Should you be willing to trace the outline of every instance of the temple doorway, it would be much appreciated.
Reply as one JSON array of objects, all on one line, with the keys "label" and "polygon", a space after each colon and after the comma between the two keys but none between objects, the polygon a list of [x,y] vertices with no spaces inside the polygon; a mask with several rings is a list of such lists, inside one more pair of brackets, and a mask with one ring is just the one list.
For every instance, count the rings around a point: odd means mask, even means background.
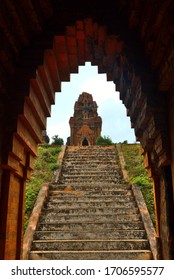
[{"label": "temple doorway", "polygon": [[85,138],[84,139],[82,142],[82,146],[89,146],[88,140]]}]

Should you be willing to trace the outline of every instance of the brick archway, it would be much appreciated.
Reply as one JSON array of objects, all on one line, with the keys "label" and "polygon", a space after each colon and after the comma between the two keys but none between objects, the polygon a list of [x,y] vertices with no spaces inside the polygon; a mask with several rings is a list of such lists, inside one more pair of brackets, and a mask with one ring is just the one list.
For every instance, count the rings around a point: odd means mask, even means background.
[{"label": "brick archway", "polygon": [[[133,63],[125,47],[125,43],[119,40],[117,36],[107,34],[106,26],[101,26],[94,22],[89,18],[82,21],[77,21],[74,26],[67,26],[65,35],[59,35],[54,37],[53,44],[53,48],[44,50],[43,63],[38,65],[35,76],[30,78],[29,88],[24,85],[26,92],[23,97],[19,97],[20,103],[16,111],[16,119],[14,119],[14,129],[9,138],[9,147],[3,167],[2,178],[2,185],[6,187],[1,189],[1,197],[2,201],[1,208],[1,258],[8,259],[19,259],[21,255],[23,209],[23,205],[26,179],[30,177],[30,173],[33,168],[34,159],[37,154],[37,145],[42,141],[42,132],[46,127],[46,118],[51,114],[51,106],[54,102],[55,92],[61,91],[61,81],[70,81],[70,73],[78,73],[78,65],[84,65],[86,61],[91,61],[91,65],[97,65],[99,73],[106,73],[108,81],[113,81],[120,92],[120,97],[127,109],[127,113],[131,120],[131,125],[135,130],[135,134],[137,138],[141,143],[144,150],[145,166],[148,170],[150,175],[154,180],[154,184],[158,223],[158,233],[161,239],[163,258],[171,258],[171,243],[173,239],[173,219],[168,213],[173,210],[173,201],[165,195],[170,193],[173,197],[171,183],[172,176],[170,166],[171,161],[169,139],[166,116],[166,101],[164,96],[158,94],[158,89],[156,83],[154,86],[154,78],[148,70],[148,65],[142,61],[144,71],[140,71],[136,64]],[[22,69],[17,74],[18,78],[23,76]],[[163,214],[161,210],[163,204]]]}]

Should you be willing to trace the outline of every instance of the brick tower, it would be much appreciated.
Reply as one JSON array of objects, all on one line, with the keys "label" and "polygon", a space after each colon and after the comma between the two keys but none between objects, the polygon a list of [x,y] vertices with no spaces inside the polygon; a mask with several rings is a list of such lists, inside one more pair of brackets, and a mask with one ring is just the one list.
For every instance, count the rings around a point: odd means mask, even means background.
[{"label": "brick tower", "polygon": [[75,103],[74,110],[74,116],[69,119],[71,133],[69,138],[68,139],[67,144],[77,146],[82,146],[95,145],[97,139],[100,135],[101,131],[102,120],[100,116],[98,116],[97,109],[98,108],[97,104],[93,99],[92,95],[88,93],[84,92],[80,94],[78,99]]}]

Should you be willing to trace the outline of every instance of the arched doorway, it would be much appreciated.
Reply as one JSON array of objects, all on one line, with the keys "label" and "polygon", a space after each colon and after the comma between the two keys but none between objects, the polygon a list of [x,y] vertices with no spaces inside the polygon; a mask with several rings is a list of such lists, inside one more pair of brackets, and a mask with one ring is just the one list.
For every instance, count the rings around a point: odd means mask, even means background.
[{"label": "arched doorway", "polygon": [[82,142],[82,146],[89,146],[89,143],[87,139],[85,137]]},{"label": "arched doorway", "polygon": [[[149,175],[154,179],[154,186],[157,204],[157,211],[160,237],[162,241],[163,258],[171,257],[171,242],[173,242],[173,222],[167,213],[173,211],[173,199],[170,203],[166,195],[168,187],[173,195],[173,189],[168,170],[172,171],[173,183],[174,177],[173,160],[171,165],[171,149],[174,155],[174,145],[172,133],[173,129],[173,94],[168,95],[168,99],[159,93],[159,89],[167,92],[170,88],[172,71],[167,72],[167,66],[173,60],[169,52],[163,68],[159,80],[159,88],[151,70],[139,53],[139,48],[134,47],[133,53],[126,53],[124,49],[124,42],[118,39],[118,35],[108,35],[105,26],[94,23],[90,17],[84,20],[79,20],[73,25],[66,25],[66,32],[55,33],[64,35],[54,37],[53,46],[45,43],[44,54],[40,52],[39,43],[43,38],[36,36],[32,46],[24,50],[20,57],[21,61],[11,76],[7,87],[8,97],[3,98],[3,104],[11,112],[11,116],[4,114],[2,120],[7,124],[1,127],[4,137],[1,145],[2,163],[1,182],[1,204],[0,209],[1,229],[1,258],[10,259],[20,258],[20,248],[22,237],[22,220],[23,198],[25,191],[25,180],[30,177],[34,158],[37,154],[37,145],[42,139],[42,131],[46,126],[46,117],[50,116],[50,108],[54,101],[54,93],[61,90],[61,81],[68,81],[71,73],[78,72],[78,65],[84,65],[85,61],[90,61],[94,65],[98,65],[100,73],[107,73],[107,79],[114,82],[120,92],[120,97],[125,105],[137,138],[142,144],[146,167],[149,171]],[[2,58],[5,71],[13,72],[13,68],[8,59],[8,55],[3,53]],[[41,30],[35,16],[31,18],[32,23],[31,27],[38,35]],[[15,54],[17,53],[17,45],[11,36],[7,36],[7,41],[9,41]],[[32,61],[28,61],[28,52],[34,54],[33,49],[39,51]],[[26,38],[20,29],[18,34],[21,40],[27,42]],[[167,119],[170,115],[170,139],[168,132]],[[149,52],[154,41],[148,43],[147,48]],[[131,27],[135,24],[136,20],[132,15]],[[167,112],[165,104],[169,104],[169,114]],[[160,48],[158,56],[159,61],[161,56]],[[46,19],[48,10],[44,9]],[[157,28],[158,24],[154,26],[153,33]],[[29,18],[31,9],[27,9]],[[154,67],[158,61],[152,61]],[[3,71],[3,83],[6,78]],[[142,37],[146,28],[144,25]],[[160,210],[162,204],[164,212]],[[156,37],[148,35],[148,38]],[[170,140],[172,145],[170,150]]]}]

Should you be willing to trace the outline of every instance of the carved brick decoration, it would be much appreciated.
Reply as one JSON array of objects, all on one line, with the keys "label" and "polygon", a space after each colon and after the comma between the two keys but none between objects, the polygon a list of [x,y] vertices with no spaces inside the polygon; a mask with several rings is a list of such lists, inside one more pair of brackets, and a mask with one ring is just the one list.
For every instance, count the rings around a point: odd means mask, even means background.
[{"label": "carved brick decoration", "polygon": [[71,134],[70,139],[68,139],[70,145],[84,146],[89,145],[95,145],[97,139],[100,135],[101,131],[102,120],[100,116],[98,116],[97,109],[97,104],[93,99],[92,95],[88,93],[84,92],[83,92],[75,103],[74,110],[74,116],[70,118],[70,122],[69,120],[71,130]]}]

